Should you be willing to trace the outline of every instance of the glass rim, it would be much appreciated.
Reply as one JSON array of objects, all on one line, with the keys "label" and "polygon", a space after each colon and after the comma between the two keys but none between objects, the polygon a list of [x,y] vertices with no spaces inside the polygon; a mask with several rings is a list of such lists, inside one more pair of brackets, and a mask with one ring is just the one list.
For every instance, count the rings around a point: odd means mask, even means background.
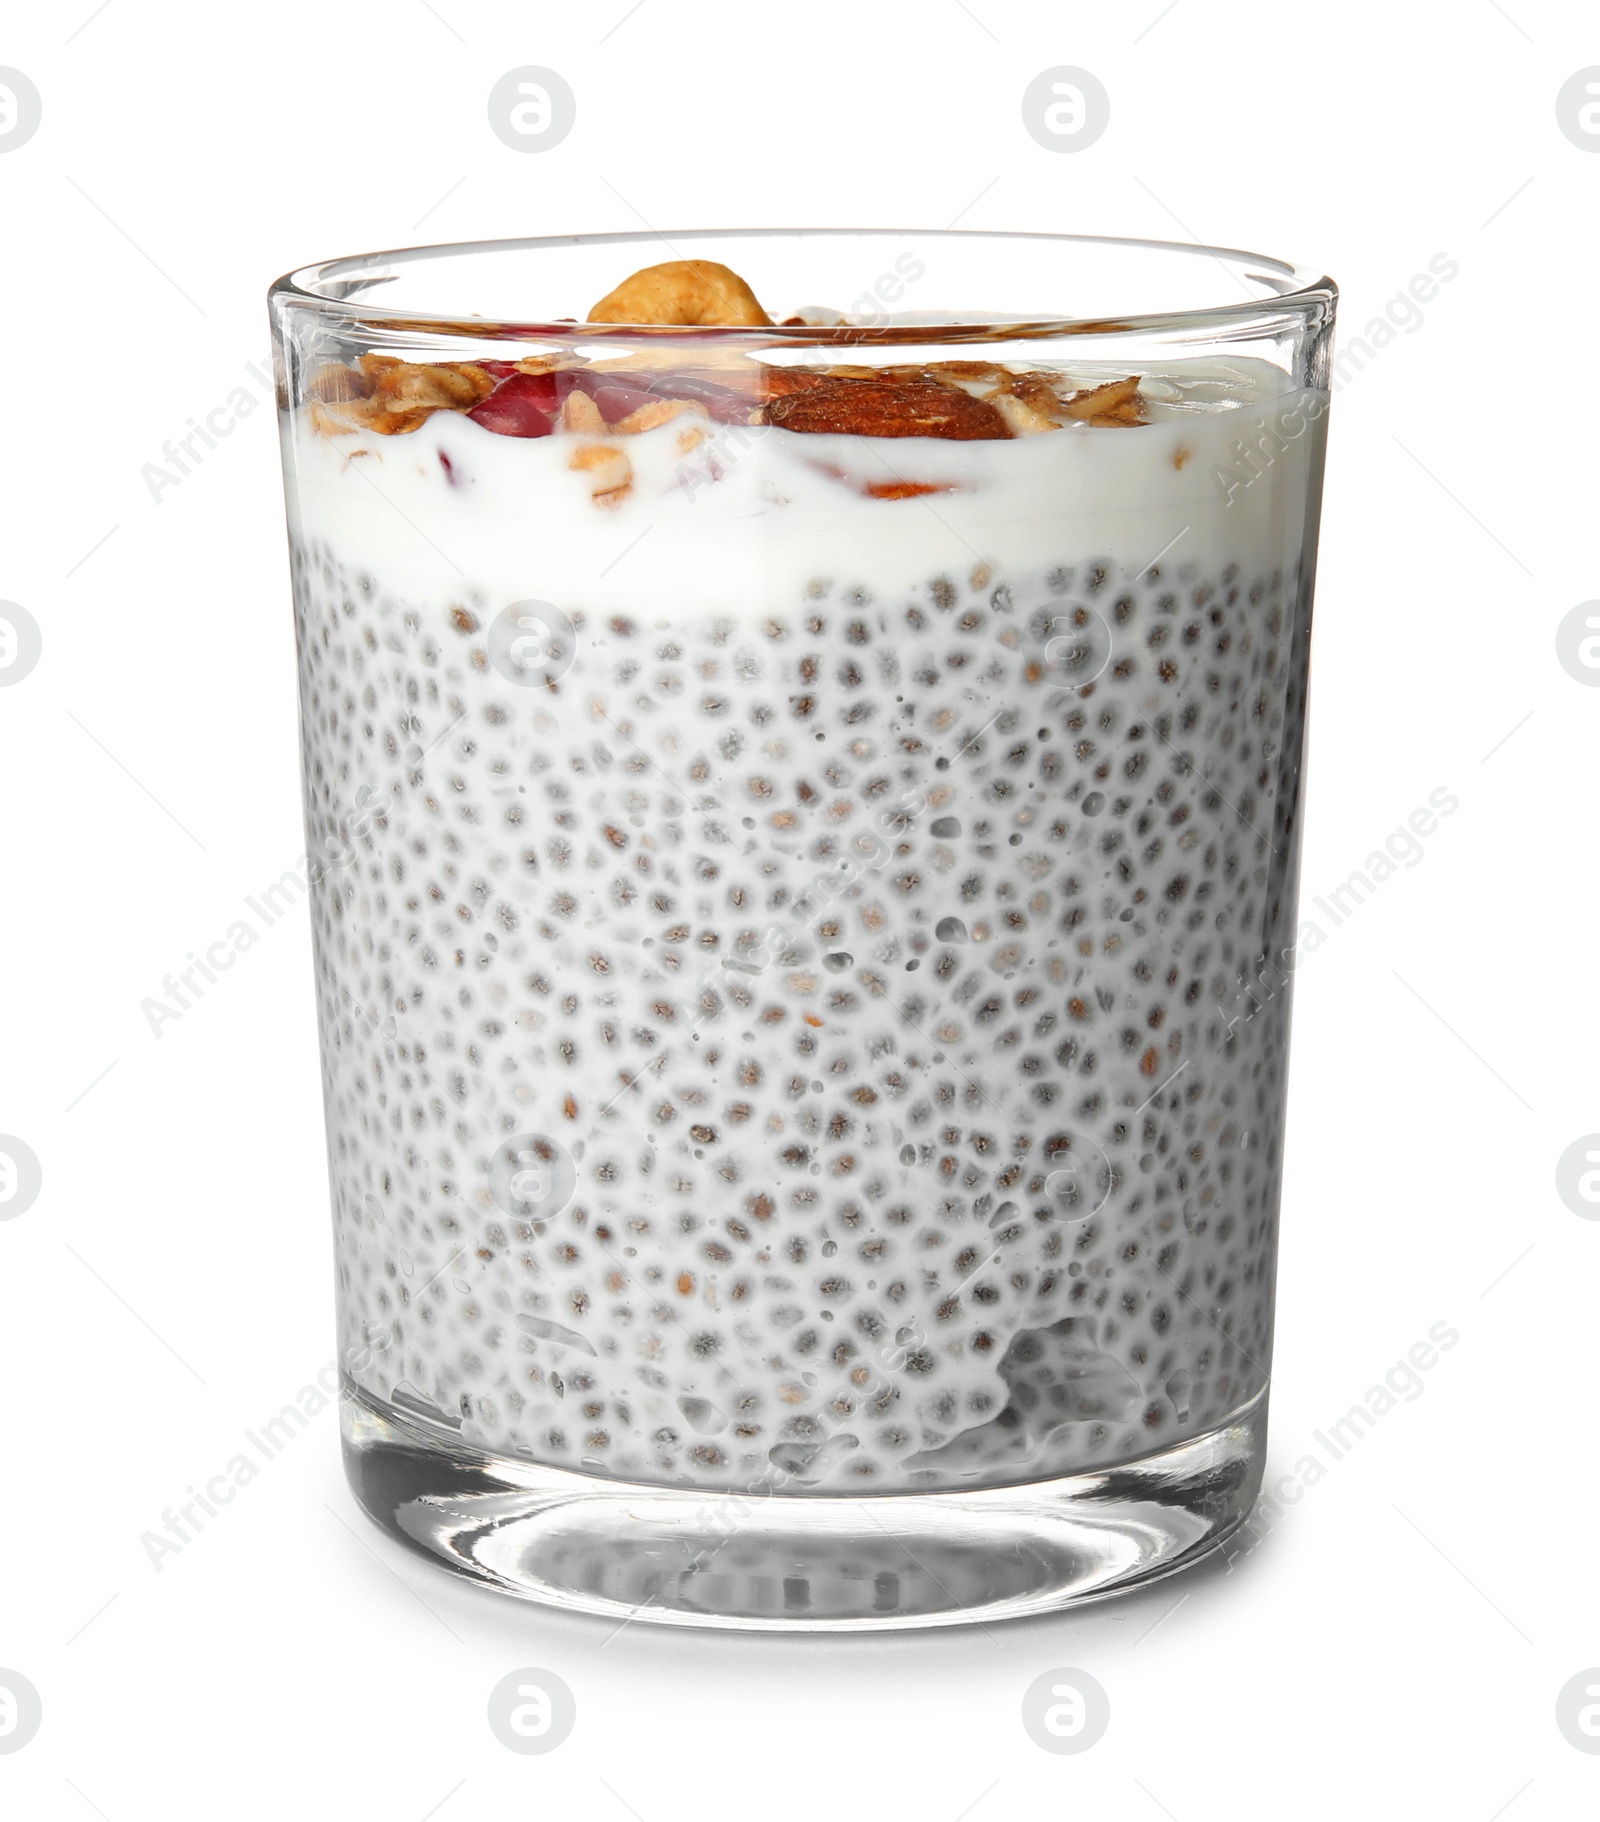
[{"label": "glass rim", "polygon": [[[269,288],[269,300],[374,329],[482,340],[554,339],[584,342],[647,338],[753,346],[883,346],[1113,334],[1227,332],[1245,323],[1268,323],[1276,316],[1308,319],[1332,307],[1339,291],[1333,279],[1309,266],[1241,249],[1159,239],[1022,230],[766,227],[745,229],[701,228],[669,232],[639,230],[434,243],[337,257],[300,266],[280,276]],[[363,271],[385,264],[424,265],[430,260],[524,250],[610,245],[659,247],[678,257],[677,243],[823,236],[1051,242],[1064,246],[1138,249],[1214,260],[1241,280],[1262,286],[1261,295],[1234,302],[1159,312],[960,323],[801,325],[664,325],[481,317],[392,307],[333,290],[357,280]]]}]

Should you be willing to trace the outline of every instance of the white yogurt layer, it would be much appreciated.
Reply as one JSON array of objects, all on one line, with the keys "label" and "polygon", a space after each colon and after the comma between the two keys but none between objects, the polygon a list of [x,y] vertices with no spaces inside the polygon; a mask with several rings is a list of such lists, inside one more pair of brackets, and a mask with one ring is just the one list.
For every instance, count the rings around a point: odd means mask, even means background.
[{"label": "white yogurt layer", "polygon": [[[900,592],[941,571],[968,572],[981,561],[1001,576],[1019,576],[1078,554],[1130,565],[1196,563],[1207,571],[1300,545],[1309,466],[1321,460],[1325,393],[1283,389],[1284,375],[1264,362],[1195,363],[1143,379],[1153,421],[1138,428],[1069,427],[1024,438],[968,441],[799,434],[779,428],[707,424],[705,440],[685,454],[682,419],[635,436],[514,438],[491,433],[461,414],[439,411],[410,435],[319,434],[300,410],[285,429],[292,530],[335,547],[340,559],[419,599],[460,598],[495,611],[515,600],[537,597],[570,612],[639,612],[642,595],[712,613],[759,617],[789,609],[817,579]],[[601,441],[626,451],[633,483],[616,505],[595,504],[592,473],[570,466],[575,450]],[[865,490],[908,482],[949,490],[900,500],[872,497]]]}]

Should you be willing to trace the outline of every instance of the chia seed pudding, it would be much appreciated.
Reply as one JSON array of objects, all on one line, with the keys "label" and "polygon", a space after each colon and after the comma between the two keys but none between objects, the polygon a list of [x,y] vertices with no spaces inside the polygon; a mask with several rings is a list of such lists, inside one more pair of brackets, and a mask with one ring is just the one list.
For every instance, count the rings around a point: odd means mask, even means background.
[{"label": "chia seed pudding", "polygon": [[1258,360],[1180,362],[1136,377],[1036,364],[1055,398],[1110,401],[1074,418],[982,362],[926,379],[999,415],[1002,428],[968,435],[965,405],[932,419],[917,377],[843,372],[866,388],[840,406],[791,367],[747,409],[748,378],[615,364],[642,407],[559,354],[431,403],[442,367],[378,365],[326,379],[286,420],[309,845],[325,866],[312,897],[343,1349],[365,1398],[445,1425],[474,1450],[658,1486],[815,1493],[936,1491],[1036,1481],[1125,1462],[1217,1428],[1264,1390],[1269,1360],[1289,996],[1257,984],[1293,947],[1311,542],[1325,400]]}]

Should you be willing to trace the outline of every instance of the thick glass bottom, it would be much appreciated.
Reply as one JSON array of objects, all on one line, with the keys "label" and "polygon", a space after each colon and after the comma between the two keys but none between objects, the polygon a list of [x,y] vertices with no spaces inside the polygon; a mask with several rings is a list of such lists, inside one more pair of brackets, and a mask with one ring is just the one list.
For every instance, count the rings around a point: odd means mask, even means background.
[{"label": "thick glass bottom", "polygon": [[870,1631],[972,1623],[1037,1614],[1130,1589],[1182,1569],[1216,1548],[1246,1518],[1260,1485],[1266,1437],[1265,1389],[1216,1429],[1116,1468],[990,1490],[860,1496],[722,1493],[657,1487],[573,1473],[474,1450],[443,1427],[386,1406],[347,1383],[340,1406],[346,1471],[360,1504],[379,1525],[428,1559],[505,1593],[614,1620],[751,1630]]}]

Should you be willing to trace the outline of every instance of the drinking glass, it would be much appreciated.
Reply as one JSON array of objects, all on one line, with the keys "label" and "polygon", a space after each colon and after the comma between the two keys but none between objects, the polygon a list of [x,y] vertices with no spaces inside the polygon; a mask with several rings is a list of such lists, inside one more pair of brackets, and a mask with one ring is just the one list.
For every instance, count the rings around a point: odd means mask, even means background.
[{"label": "drinking glass", "polygon": [[[373,254],[306,267],[273,286],[337,1285],[345,1463],[368,1515],[432,1560],[504,1591],[575,1609],[665,1623],[825,1630],[924,1626],[1034,1613],[1149,1581],[1214,1550],[1249,1513],[1264,1458],[1294,939],[1308,649],[1335,286],[1309,270],[1227,249],[1047,234],[777,231],[519,240]],[[671,258],[737,271],[777,320],[706,325],[584,321],[631,270]]]}]

